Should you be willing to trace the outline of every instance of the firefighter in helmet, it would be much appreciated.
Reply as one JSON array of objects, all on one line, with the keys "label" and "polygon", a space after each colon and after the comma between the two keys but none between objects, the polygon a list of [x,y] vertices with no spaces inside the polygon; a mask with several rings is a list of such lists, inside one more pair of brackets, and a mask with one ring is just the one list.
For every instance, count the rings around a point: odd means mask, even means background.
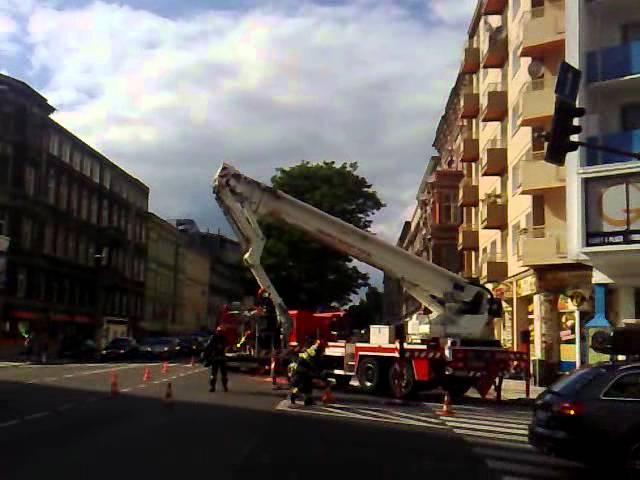
[{"label": "firefighter in helmet", "polygon": [[326,381],[326,374],[322,367],[322,362],[325,346],[323,341],[317,340],[314,344],[299,354],[297,361],[289,365],[289,374],[291,378],[291,391],[290,400],[292,405],[295,404],[300,393],[304,398],[304,405],[307,406],[313,405],[312,391],[314,378],[319,378]]},{"label": "firefighter in helmet", "polygon": [[202,354],[203,363],[206,367],[210,367],[210,392],[215,392],[217,380],[218,371],[220,371],[222,384],[224,391],[228,392],[228,378],[225,351],[226,350],[225,339],[222,326],[218,326],[213,334],[209,339]]}]

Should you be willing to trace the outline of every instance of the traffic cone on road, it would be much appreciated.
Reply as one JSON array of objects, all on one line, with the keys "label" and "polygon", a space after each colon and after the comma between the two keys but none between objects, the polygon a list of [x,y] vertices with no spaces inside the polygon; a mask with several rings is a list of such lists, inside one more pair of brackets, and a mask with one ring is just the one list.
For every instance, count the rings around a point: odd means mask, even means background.
[{"label": "traffic cone on road", "polygon": [[161,372],[163,374],[167,374],[168,372],[168,362],[164,361],[163,364]]},{"label": "traffic cone on road", "polygon": [[147,382],[151,380],[151,373],[149,368],[145,368],[143,376],[143,382]]},{"label": "traffic cone on road", "polygon": [[321,401],[326,405],[330,404],[335,403],[335,398],[332,392],[330,387],[327,387],[321,398]]},{"label": "traffic cone on road", "polygon": [[434,412],[438,415],[443,416],[453,416],[454,412],[452,408],[451,407],[451,397],[449,392],[445,392],[444,400],[442,410]]},{"label": "traffic cone on road", "polygon": [[172,384],[171,382],[167,382],[167,386],[166,391],[164,397],[164,404],[169,407],[173,406],[173,399]]},{"label": "traffic cone on road", "polygon": [[116,373],[112,373],[111,380],[111,396],[114,397],[118,395],[119,393],[119,389],[118,385],[117,374]]}]

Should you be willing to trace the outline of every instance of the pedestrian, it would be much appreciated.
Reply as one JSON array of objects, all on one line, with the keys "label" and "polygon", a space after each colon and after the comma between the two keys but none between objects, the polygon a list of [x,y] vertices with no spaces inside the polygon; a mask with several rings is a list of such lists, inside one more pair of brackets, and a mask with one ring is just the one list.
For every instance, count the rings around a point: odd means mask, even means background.
[{"label": "pedestrian", "polygon": [[295,405],[298,395],[302,393],[304,400],[304,405],[309,406],[313,405],[313,382],[314,378],[319,378],[326,381],[326,375],[322,368],[322,358],[325,346],[323,341],[317,340],[313,345],[301,353],[295,363],[291,365],[289,371],[292,378],[291,383],[291,388],[290,401],[292,405]]},{"label": "pedestrian", "polygon": [[228,378],[225,351],[226,351],[225,339],[222,330],[222,326],[218,326],[213,334],[209,339],[202,354],[202,360],[205,367],[210,367],[210,392],[215,392],[217,380],[218,371],[220,371],[222,385],[225,392],[228,392]]}]

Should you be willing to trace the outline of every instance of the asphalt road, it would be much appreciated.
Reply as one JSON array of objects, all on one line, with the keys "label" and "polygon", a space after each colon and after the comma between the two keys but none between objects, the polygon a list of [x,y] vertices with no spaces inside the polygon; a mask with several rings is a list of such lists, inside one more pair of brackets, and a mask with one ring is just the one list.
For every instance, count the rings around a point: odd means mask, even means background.
[{"label": "asphalt road", "polygon": [[[213,478],[218,479],[399,478],[411,476],[452,479],[586,478],[580,466],[553,463],[529,450],[521,436],[526,420],[527,411],[474,405],[460,406],[456,417],[442,420],[433,415],[436,405],[398,406],[364,396],[338,394],[335,406],[291,409],[284,400],[286,391],[275,391],[264,378],[232,373],[229,393],[208,393],[206,372],[201,366],[171,365],[167,374],[161,374],[161,365],[133,364],[94,365],[20,366],[0,368],[0,476],[1,480],[49,478],[79,479],[176,478]],[[111,376],[116,373],[120,395],[110,395]],[[168,381],[172,384],[173,402],[164,401]],[[144,368],[150,368],[152,380],[143,382]]]}]

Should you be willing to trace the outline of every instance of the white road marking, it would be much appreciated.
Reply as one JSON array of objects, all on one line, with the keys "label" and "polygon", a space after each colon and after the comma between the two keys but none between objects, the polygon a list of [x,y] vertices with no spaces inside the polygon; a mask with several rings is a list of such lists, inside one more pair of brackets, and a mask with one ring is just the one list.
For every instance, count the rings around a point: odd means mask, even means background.
[{"label": "white road marking", "polygon": [[483,437],[490,438],[495,438],[517,442],[528,443],[528,439],[526,437],[514,435],[510,435],[502,433],[490,432],[483,432],[474,430],[453,428],[454,432],[464,435],[470,435]]},{"label": "white road marking", "polygon": [[129,388],[124,388],[119,391],[123,392],[127,392],[131,390],[130,386]]},{"label": "white road marking", "polygon": [[64,378],[71,378],[75,376],[75,374],[68,374],[64,375]]},{"label": "white road marking", "polygon": [[24,420],[32,420],[44,417],[50,414],[50,412],[37,412],[39,413],[32,414],[28,416],[24,417]]},{"label": "white road marking", "polygon": [[14,420],[9,421],[2,423],[0,423],[0,428],[15,425],[21,422],[21,420],[20,419],[16,419]]},{"label": "white road marking", "polygon": [[464,422],[453,420],[448,418],[443,420],[447,424],[454,427],[473,428],[476,430],[480,430],[503,433],[512,434],[521,434],[526,436],[528,434],[528,430],[526,427],[520,428],[512,428],[500,427],[492,425],[486,425],[478,423]]}]

